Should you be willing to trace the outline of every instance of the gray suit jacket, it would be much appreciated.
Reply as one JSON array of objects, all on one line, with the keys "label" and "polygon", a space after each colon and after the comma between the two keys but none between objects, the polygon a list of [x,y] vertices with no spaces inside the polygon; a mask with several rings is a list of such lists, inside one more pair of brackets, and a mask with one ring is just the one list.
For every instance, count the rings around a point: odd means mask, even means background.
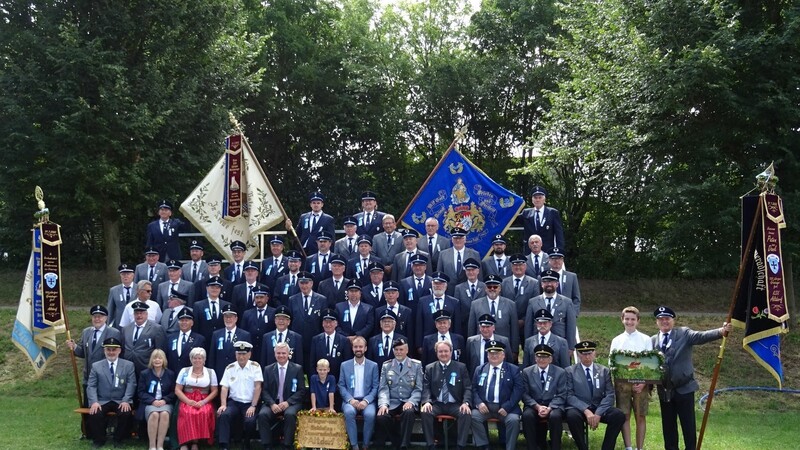
[{"label": "gray suit jacket", "polygon": [[[168,279],[167,272],[167,265],[161,262],[157,262],[155,266],[155,280],[150,280],[153,284],[154,289],[159,284],[167,279]],[[141,263],[136,266],[135,271],[134,284],[141,280],[149,280],[149,265],[146,263]]]},{"label": "gray suit jacket", "polygon": [[488,254],[481,262],[481,272],[483,277],[490,274],[498,275],[502,278],[512,276],[510,258],[506,254],[500,270],[498,270],[496,258],[493,254]]},{"label": "gray suit jacket", "polygon": [[133,340],[136,327],[135,321],[122,329],[122,358],[132,362],[137,374],[147,368],[150,356],[153,350],[163,348],[166,337],[164,330],[160,325],[147,319],[135,343]]},{"label": "gray suit jacket", "polygon": [[[167,280],[158,285],[157,294],[153,299],[155,301],[159,304],[162,310],[168,308],[170,290],[172,285],[170,281]],[[188,295],[190,300],[193,295],[193,284],[190,282],[180,278],[176,286],[177,293]],[[187,299],[187,306],[191,306],[190,302]]]},{"label": "gray suit jacket", "polygon": [[[164,310],[161,319],[160,324],[164,330],[165,334],[168,334],[172,332],[179,331],[177,315],[172,308],[168,308]],[[191,307],[183,306],[189,311],[193,311]],[[179,370],[175,371],[178,372]]]},{"label": "gray suit jacket", "polygon": [[429,242],[429,238],[426,233],[418,239],[418,247],[432,256],[428,266],[436,267],[438,260],[441,251],[451,247],[451,241],[438,233],[433,240],[433,249],[430,248]]},{"label": "gray suit jacket", "polygon": [[517,308],[517,315],[520,319],[524,318],[527,311],[530,299],[535,297],[541,293],[539,282],[536,278],[525,276],[521,280],[519,294],[515,289],[515,278],[512,276],[503,280],[501,284],[501,295],[512,300],[515,304]]},{"label": "gray suit jacket", "polygon": [[573,365],[566,369],[567,373],[567,407],[576,409],[582,412],[588,408],[591,408],[595,414],[602,416],[607,410],[615,405],[615,392],[610,371],[607,367],[600,365],[595,362],[593,366],[593,388],[590,390],[584,369],[581,363]]},{"label": "gray suit jacket", "polygon": [[[392,280],[398,283],[405,278],[414,274],[410,272],[406,275],[406,271],[408,259],[407,250],[403,248],[396,254],[392,263],[391,280]],[[421,249],[416,249],[415,253],[421,254],[429,258],[431,256],[426,252],[419,250]],[[426,274],[430,275],[432,271],[431,263],[426,266]]]},{"label": "gray suit jacket", "polygon": [[[675,327],[670,333],[670,341],[665,353],[665,384],[658,386],[659,395],[663,396],[666,390],[673,390],[681,394],[687,394],[695,391],[700,387],[694,377],[694,369],[692,359],[692,347],[722,338],[722,332],[718,329],[706,331],[695,331],[687,327]],[[654,348],[660,349],[661,342],[657,342],[660,334],[654,334],[652,338]]]},{"label": "gray suit jacket", "polygon": [[534,268],[534,259],[533,254],[528,254],[526,264],[527,264],[526,271],[526,275],[533,277],[538,279],[542,271],[549,269],[549,255],[541,251],[538,259],[539,265],[539,271],[537,274]]},{"label": "gray suit jacket", "polygon": [[420,362],[407,357],[402,365],[395,359],[391,359],[385,362],[381,369],[378,396],[378,406],[387,406],[391,411],[406,402],[411,402],[417,411],[419,408],[423,382],[423,370]]},{"label": "gray suit jacket", "polygon": [[[574,348],[576,343],[576,317],[571,300],[561,295],[555,295],[551,311],[554,317],[551,332],[567,340],[568,345],[570,349]],[[546,309],[546,301],[543,294],[531,299],[525,318],[525,339],[537,333],[533,317],[535,312],[540,309]]]},{"label": "gray suit jacket", "polygon": [[[126,291],[122,283],[110,288],[107,303],[108,315],[108,319],[107,323],[110,325],[118,325],[122,316],[125,306],[129,303],[126,299]],[[130,290],[130,301],[137,300],[137,292],[136,283],[132,283]]]},{"label": "gray suit jacket", "polygon": [[198,261],[198,267],[197,278],[194,280],[192,280],[192,271],[193,261],[185,263],[182,267],[182,273],[181,278],[189,282],[193,283],[200,280],[208,278],[208,268],[207,263],[203,260]]},{"label": "gray suit jacket", "polygon": [[564,270],[561,273],[561,280],[559,284],[559,288],[560,294],[572,300],[575,310],[576,316],[578,316],[580,312],[581,300],[581,296],[579,284],[577,276],[575,273]]},{"label": "gray suit jacket", "polygon": [[540,368],[534,364],[523,369],[522,374],[526,388],[523,394],[522,399],[525,408],[532,408],[538,405],[548,406],[553,409],[565,407],[567,395],[567,376],[566,372],[563,368],[550,364],[548,367],[544,385],[542,385],[541,380]]},{"label": "gray suit jacket", "polygon": [[[338,389],[341,396],[343,404],[347,404],[350,400],[354,399],[355,379],[354,360],[352,358],[341,363],[340,374],[338,374]],[[379,382],[379,370],[377,364],[373,361],[365,358],[364,366],[363,387],[364,397],[358,400],[365,400],[370,404],[374,403],[378,394]]]},{"label": "gray suit jacket", "polygon": [[392,234],[393,238],[392,245],[388,246],[388,238],[386,232],[380,232],[373,237],[373,242],[372,247],[374,254],[384,262],[384,264],[392,264],[395,255],[404,250],[402,235],[395,230]]},{"label": "gray suit jacket", "polygon": [[85,359],[83,373],[83,385],[87,384],[91,368],[94,363],[101,360],[106,360],[102,344],[105,339],[113,337],[120,340],[120,331],[110,326],[106,325],[105,329],[100,333],[96,342],[94,350],[92,350],[92,345],[95,328],[92,326],[86,328],[82,331],[80,339],[75,343],[76,345],[74,352],[75,356]]},{"label": "gray suit jacket", "polygon": [[460,306],[460,310],[459,314],[462,319],[462,330],[465,330],[465,337],[469,337],[470,333],[468,325],[471,305],[474,300],[486,296],[485,289],[485,283],[481,281],[476,281],[476,288],[474,298],[471,294],[470,283],[468,281],[459,284],[455,287],[453,297],[459,301]]},{"label": "gray suit jacket", "polygon": [[[553,357],[552,364],[565,369],[570,366],[569,354],[572,349],[568,347],[567,341],[563,338],[551,332],[549,340],[546,344],[552,348],[554,352]],[[525,340],[524,347],[523,367],[527,367],[535,364],[534,352],[534,348],[541,342],[539,333],[537,333]]]},{"label": "gray suit jacket", "polygon": [[335,241],[333,248],[333,252],[337,254],[342,256],[346,261],[357,254],[358,243],[357,245],[358,236],[357,235],[352,238],[352,251],[349,249],[347,236],[341,238]]},{"label": "gray suit jacket", "polygon": [[[450,281],[447,288],[447,294],[452,296],[456,285],[467,280],[463,267],[460,273],[456,273],[455,256],[455,249],[451,247],[442,251],[439,256],[437,264],[437,271],[443,272],[449,277]],[[469,258],[473,258],[478,261],[482,260],[479,253],[473,249],[465,247],[462,252],[462,262]],[[482,279],[484,275],[480,272],[477,279]]]},{"label": "gray suit jacket", "polygon": [[[512,353],[518,353],[520,344],[519,329],[517,315],[517,309],[513,302],[507,298],[501,296],[497,298],[495,333],[508,337],[511,347],[510,349]],[[478,318],[485,314],[490,314],[490,305],[487,297],[483,297],[478,299],[471,304],[468,326],[467,330],[465,334],[468,336],[479,334]]]},{"label": "gray suit jacket", "polygon": [[134,365],[129,361],[119,358],[115,363],[115,375],[112,379],[112,377],[107,359],[103,358],[92,365],[87,386],[87,404],[91,406],[92,404],[97,403],[103,405],[111,401],[119,403],[125,402],[132,404],[136,391],[136,382],[137,378]]},{"label": "gray suit jacket", "polygon": [[[470,374],[474,374],[475,370],[486,362],[483,358],[482,344],[483,338],[479,335],[468,337],[466,344],[466,357],[464,360],[467,365]],[[509,349],[510,345],[508,338],[498,334],[496,332],[493,339],[505,345],[505,360],[510,362],[512,359],[512,355]]]}]

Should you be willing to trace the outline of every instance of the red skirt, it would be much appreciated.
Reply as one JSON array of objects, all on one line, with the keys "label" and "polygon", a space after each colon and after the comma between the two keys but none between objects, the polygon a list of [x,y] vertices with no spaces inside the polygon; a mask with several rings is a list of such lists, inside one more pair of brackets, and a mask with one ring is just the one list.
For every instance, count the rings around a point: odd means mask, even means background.
[{"label": "red skirt", "polygon": [[[181,445],[191,441],[207,439],[208,444],[212,446],[215,427],[215,412],[211,401],[200,408],[195,408],[185,403],[180,402],[177,424],[178,440]],[[191,400],[200,401],[206,398],[208,394],[203,394],[200,390],[196,390],[187,394],[184,390],[185,395]]]}]

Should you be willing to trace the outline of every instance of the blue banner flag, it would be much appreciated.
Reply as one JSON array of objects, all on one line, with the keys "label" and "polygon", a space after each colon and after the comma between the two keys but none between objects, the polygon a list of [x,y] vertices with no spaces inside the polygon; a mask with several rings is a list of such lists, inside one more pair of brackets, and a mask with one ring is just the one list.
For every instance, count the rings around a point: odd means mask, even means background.
[{"label": "blue banner flag", "polygon": [[401,217],[401,223],[408,228],[413,228],[421,234],[425,234],[425,221],[430,218],[434,218],[440,222],[439,233],[449,238],[451,230],[457,226],[467,231],[466,245],[484,255],[489,253],[493,235],[504,233],[526,204],[522,198],[495,182],[452,145],[431,173]]}]

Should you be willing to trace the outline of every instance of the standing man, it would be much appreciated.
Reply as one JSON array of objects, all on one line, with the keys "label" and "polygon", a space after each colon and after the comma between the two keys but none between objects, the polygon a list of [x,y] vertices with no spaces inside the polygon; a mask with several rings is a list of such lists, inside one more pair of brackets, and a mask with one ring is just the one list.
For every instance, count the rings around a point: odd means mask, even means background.
[{"label": "standing man", "polygon": [[432,279],[430,275],[428,258],[424,255],[418,254],[412,258],[412,276],[403,279],[400,283],[400,303],[410,308],[415,318],[421,298],[431,294],[432,290]]},{"label": "standing man", "polygon": [[330,249],[335,235],[324,230],[317,233],[316,244],[318,249],[317,253],[309,255],[305,263],[305,271],[308,272],[313,276],[315,289],[319,287],[320,282],[332,276],[330,269],[330,261],[333,255]]},{"label": "standing man", "polygon": [[224,270],[223,275],[226,280],[230,281],[233,286],[240,284],[245,282],[244,265],[244,260],[246,247],[245,243],[239,240],[235,240],[229,244],[233,260],[230,265]]},{"label": "standing man", "polygon": [[567,398],[566,419],[576,444],[579,450],[588,450],[587,437],[584,433],[583,426],[586,422],[591,430],[596,430],[601,421],[607,425],[601,450],[614,450],[616,441],[620,433],[625,418],[623,412],[614,407],[615,395],[610,370],[606,367],[595,363],[596,353],[596,343],[589,341],[582,341],[577,344],[575,348],[581,361],[567,369]]},{"label": "standing man", "polygon": [[[625,414],[625,421],[622,428],[623,441],[627,450],[633,450],[631,436],[630,422],[632,408],[635,414],[636,422],[636,450],[642,450],[646,432],[646,420],[651,392],[646,384],[640,383],[636,384],[615,380],[614,384],[617,407]],[[640,312],[636,307],[630,306],[622,309],[621,318],[625,331],[613,339],[610,346],[610,354],[616,351],[629,352],[641,352],[653,350],[653,343],[650,337],[636,330],[640,320]]]},{"label": "standing man", "polygon": [[540,236],[535,233],[528,238],[528,248],[530,251],[526,258],[526,275],[530,276],[538,279],[542,271],[549,269],[549,255],[542,251],[542,240]]},{"label": "standing man", "polygon": [[90,371],[94,363],[102,360],[106,358],[103,348],[103,342],[107,339],[112,337],[118,339],[120,338],[120,332],[116,329],[107,325],[108,314],[108,310],[101,305],[96,305],[90,308],[90,313],[92,325],[83,330],[78,341],[70,340],[66,341],[67,346],[73,351],[76,357],[85,359],[82,382],[84,390],[84,399],[86,399],[86,394],[85,390],[88,382]]},{"label": "standing man", "polygon": [[533,277],[526,275],[526,258],[521,254],[515,254],[510,257],[512,276],[508,277],[502,281],[501,288],[501,295],[513,301],[516,306],[518,322],[518,331],[520,336],[524,336],[526,314],[531,299],[541,294],[540,283],[537,277]]},{"label": "standing man", "polygon": [[105,443],[107,434],[107,415],[112,412],[116,413],[117,423],[114,432],[114,446],[120,446],[122,441],[130,436],[130,423],[132,416],[132,406],[136,391],[137,375],[133,364],[129,361],[119,358],[122,346],[118,338],[110,337],[104,340],[102,344],[105,358],[92,364],[87,385],[87,400],[90,410],[87,421],[89,436],[93,441],[93,448],[101,448]]},{"label": "standing man", "polygon": [[581,296],[577,274],[564,269],[564,256],[559,248],[555,248],[550,251],[549,258],[549,264],[551,269],[559,275],[559,280],[558,293],[572,300],[574,306],[576,317],[580,314]]},{"label": "standing man", "polygon": [[379,370],[377,364],[365,357],[366,347],[366,341],[363,337],[359,336],[353,340],[352,345],[353,358],[342,363],[338,383],[338,387],[342,400],[342,410],[344,414],[347,433],[352,449],[359,450],[356,416],[361,414],[363,418],[363,444],[361,448],[366,449],[370,442],[374,431],[376,412],[376,403],[379,384]]},{"label": "standing man", "polygon": [[168,334],[163,349],[167,357],[167,367],[171,368],[177,373],[183,368],[191,365],[191,361],[189,357],[191,350],[199,347],[205,350],[206,346],[205,338],[201,335],[192,331],[192,327],[194,323],[194,316],[191,310],[187,308],[184,308],[177,314],[178,330]]},{"label": "standing man", "polygon": [[[255,430],[262,388],[264,379],[261,367],[257,362],[250,360],[252,347],[251,343],[244,341],[238,341],[233,344],[236,353],[236,362],[232,363],[226,368],[219,384],[221,386],[220,405],[217,411],[217,431],[220,450],[227,450],[231,440],[231,428],[233,423],[238,422],[243,423],[244,428],[242,439],[244,449],[250,449],[250,439]],[[267,430],[271,429],[267,425]]]},{"label": "standing man", "polygon": [[474,408],[472,412],[472,430],[475,446],[479,449],[488,450],[489,446],[486,423],[489,418],[494,418],[503,422],[506,428],[506,450],[515,450],[517,446],[517,439],[519,434],[521,410],[519,404],[525,388],[523,379],[520,374],[517,366],[505,361],[505,346],[497,341],[491,341],[487,347],[488,357],[488,362],[475,371],[472,383]]},{"label": "standing man", "polygon": [[366,338],[372,336],[375,321],[373,307],[361,301],[362,289],[354,279],[348,282],[347,288],[346,301],[341,303],[336,304],[335,309],[338,317],[343,318],[338,330],[352,341],[357,336],[361,336]]},{"label": "standing man", "polygon": [[488,255],[482,260],[481,269],[484,276],[491,274],[497,275],[502,279],[506,278],[511,275],[510,261],[508,257],[505,253],[507,242],[505,238],[501,233],[494,236],[492,243],[492,253]]},{"label": "standing man", "polygon": [[121,317],[126,305],[136,296],[136,288],[134,282],[134,269],[132,265],[122,263],[119,265],[118,270],[120,278],[120,284],[114,286],[109,289],[109,293],[107,301],[107,308],[109,324],[115,326],[119,324]]},{"label": "standing man", "polygon": [[566,376],[565,370],[552,364],[553,349],[543,344],[539,344],[531,351],[535,356],[535,364],[528,366],[522,371],[525,387],[523,398],[524,410],[522,415],[527,445],[528,450],[535,450],[549,448],[546,444],[547,432],[549,428],[551,441],[550,450],[560,450],[564,410],[567,395]]},{"label": "standing man", "polygon": [[292,319],[291,311],[286,305],[281,305],[276,308],[274,315],[275,329],[263,335],[261,349],[260,360],[261,366],[267,366],[275,362],[274,351],[277,344],[284,342],[289,346],[289,357],[293,362],[303,366],[304,358],[302,337],[289,329]]},{"label": "standing man", "polygon": [[362,211],[354,215],[357,222],[357,234],[360,235],[366,234],[372,237],[381,232],[382,228],[384,213],[377,210],[377,197],[375,193],[371,191],[366,191],[361,194],[361,201]]},{"label": "standing man", "polygon": [[350,279],[356,279],[362,287],[370,282],[369,273],[369,268],[371,264],[377,264],[383,267],[383,261],[372,253],[372,238],[368,235],[360,235],[357,242],[357,254],[351,257],[347,264],[345,276]]},{"label": "standing man", "polygon": [[288,305],[288,299],[299,292],[299,287],[297,282],[297,278],[303,263],[303,256],[299,251],[294,250],[287,252],[286,257],[288,269],[287,273],[279,277],[275,283],[275,287],[272,291],[276,305]]},{"label": "standing man", "polygon": [[224,327],[222,312],[223,308],[231,304],[219,297],[223,286],[222,279],[217,276],[211,276],[206,283],[207,298],[203,300],[196,302],[193,308],[194,322],[194,331],[203,336],[206,342],[210,342],[213,332]]},{"label": "standing man", "polygon": [[163,348],[166,336],[162,327],[158,324],[148,319],[148,305],[140,301],[137,301],[131,304],[133,310],[134,322],[123,328],[122,333],[122,344],[124,359],[132,362],[137,374],[148,367],[150,356],[153,350]]},{"label": "standing man", "polygon": [[233,284],[222,277],[221,261],[221,257],[217,255],[209,257],[206,261],[208,272],[208,276],[194,283],[192,293],[188,306],[193,307],[195,303],[204,300],[208,298],[207,288],[209,280],[213,278],[218,281],[221,285],[220,291],[218,296],[224,300],[228,300],[232,294],[233,288]]},{"label": "standing man", "polygon": [[[238,316],[237,312],[232,305],[225,305],[222,312],[223,316],[224,327],[213,332],[211,340],[209,343],[209,350],[208,366],[214,369],[218,376],[224,376],[224,372],[237,360],[237,352],[235,347],[235,343],[240,342],[245,342],[249,343],[251,339],[250,333],[243,329],[237,327]],[[249,351],[252,352],[252,344],[250,344]]]},{"label": "standing man", "polygon": [[392,265],[395,269],[391,273],[391,279],[398,283],[403,279],[413,275],[412,266],[413,257],[417,254],[423,254],[429,257],[428,253],[424,252],[418,248],[418,233],[412,229],[405,229],[400,232],[403,237],[403,250],[395,255]]},{"label": "standing man", "polygon": [[407,338],[403,334],[397,330],[398,318],[393,311],[385,308],[379,318],[380,332],[369,339],[368,350],[368,357],[382,367],[383,363],[391,359],[394,356],[391,350],[393,342],[401,338],[408,342]]},{"label": "standing man", "polygon": [[162,311],[167,308],[171,292],[177,292],[186,296],[187,300],[192,293],[193,283],[182,279],[182,266],[179,261],[173,260],[167,261],[167,280],[158,285],[157,290],[157,294],[154,299]]},{"label": "standing man", "polygon": [[422,363],[424,367],[437,360],[438,356],[436,345],[437,342],[446,341],[450,343],[450,356],[453,360],[460,361],[465,357],[465,341],[463,336],[459,334],[453,333],[450,330],[452,322],[448,310],[439,310],[434,315],[435,325],[437,330],[436,332],[425,336],[421,345],[422,349]]},{"label": "standing man", "polygon": [[252,353],[262,366],[266,366],[260,358],[262,354],[263,335],[275,329],[275,308],[268,306],[270,295],[269,291],[265,288],[260,287],[254,291],[254,297],[255,307],[247,309],[244,313],[240,324],[242,328],[250,333],[253,345],[253,349]]},{"label": "standing man", "polygon": [[452,360],[452,344],[448,341],[437,341],[435,345],[437,360],[427,365],[424,374],[424,380],[421,398],[421,421],[428,450],[434,450],[434,420],[436,416],[445,414],[456,418],[458,434],[457,449],[462,450],[466,448],[471,421],[472,387],[466,365],[460,362]]},{"label": "standing man", "polygon": [[326,359],[329,363],[331,373],[339,374],[341,363],[346,360],[352,358],[352,346],[350,340],[342,332],[337,332],[338,318],[336,311],[333,309],[327,308],[322,311],[322,324],[323,332],[313,337],[311,345],[310,357],[306,364],[309,370],[313,370],[320,359]]},{"label": "standing man", "polygon": [[571,300],[561,295],[557,294],[558,280],[559,278],[558,273],[551,269],[542,273],[541,282],[544,293],[530,300],[526,314],[525,327],[525,337],[528,338],[536,333],[536,323],[533,318],[536,311],[543,309],[548,309],[553,317],[551,331],[555,334],[567,340],[570,348],[574,348],[576,341],[576,316],[573,305]]},{"label": "standing man", "polygon": [[243,263],[244,278],[244,282],[234,286],[232,295],[230,301],[237,312],[240,316],[247,310],[255,307],[255,299],[254,294],[256,290],[268,289],[266,285],[258,282],[259,274],[259,265],[252,261],[247,261]]},{"label": "standing man", "polygon": [[[390,311],[394,314],[397,321],[396,328],[398,332],[407,338],[409,334],[413,334],[414,326],[414,317],[411,309],[403,305],[399,304],[399,288],[398,284],[392,281],[388,281],[384,285],[383,289],[385,304],[374,309],[375,315],[375,323],[379,324],[381,319],[386,311]],[[378,335],[382,329],[374,329],[373,335]],[[409,342],[410,347],[414,349],[413,342]]]},{"label": "standing man", "polygon": [[[401,338],[395,340],[392,345],[394,358],[384,363],[381,369],[378,402],[377,420],[381,436],[377,440],[376,444],[381,446],[387,434],[396,449],[407,449],[410,444],[410,439],[416,412],[420,402],[423,382],[423,371],[420,362],[407,357],[409,349],[408,342]],[[399,429],[394,423],[394,418],[400,416],[400,424]]]},{"label": "standing man", "polygon": [[341,255],[332,252],[329,262],[331,277],[321,281],[317,286],[317,291],[327,299],[327,306],[334,309],[338,303],[346,301],[346,293],[350,280],[344,277],[346,261]]},{"label": "standing man", "polygon": [[429,254],[431,258],[431,267],[437,267],[438,259],[440,252],[450,247],[451,245],[449,240],[438,233],[439,227],[439,223],[437,219],[433,217],[429,217],[425,222],[425,226],[426,234],[421,239],[419,243],[419,248]]},{"label": "standing man", "polygon": [[550,348],[551,358],[551,363],[565,370],[570,364],[569,353],[571,349],[565,339],[551,332],[553,317],[549,310],[545,309],[540,309],[534,313],[533,317],[535,322],[537,333],[525,340],[523,349],[524,353],[523,367],[528,367],[532,365],[536,362],[533,357],[536,347],[540,345],[546,345]]},{"label": "standing man", "polygon": [[[318,252],[317,241],[320,232],[326,231],[329,236],[334,236],[335,230],[335,223],[333,217],[327,214],[322,211],[325,199],[322,193],[317,191],[309,195],[309,202],[311,211],[302,214],[299,219],[298,223],[300,227],[299,234],[299,240],[307,256]],[[285,224],[287,231],[293,229],[292,220],[287,218]]]},{"label": "standing man", "polygon": [[144,303],[148,306],[147,319],[160,324],[163,314],[159,304],[150,298],[153,291],[153,284],[146,280],[140,280],[136,285],[136,301],[128,303],[125,308],[116,327],[121,330],[134,321],[134,312],[132,308],[133,304],[137,301]]},{"label": "standing man", "polygon": [[153,246],[145,248],[145,262],[138,264],[135,269],[134,283],[143,280],[148,280],[155,286],[167,279],[167,267],[165,263],[159,261],[159,251]]},{"label": "standing man", "polygon": [[[480,256],[476,250],[466,247],[466,230],[456,227],[451,230],[452,247],[444,250],[440,253],[437,265],[437,271],[445,273],[452,282],[448,290],[447,294],[452,296],[456,285],[466,281],[466,275],[463,269],[463,262],[470,257],[476,260],[481,260]],[[482,278],[481,273],[478,278]]]},{"label": "standing man", "polygon": [[188,308],[186,305],[188,299],[188,295],[185,295],[178,292],[171,292],[169,295],[169,299],[167,304],[168,308],[163,311],[160,323],[166,334],[170,334],[178,329],[178,321],[179,313],[184,309]]},{"label": "standing man", "polygon": [[470,374],[474,374],[476,369],[488,362],[488,351],[489,345],[492,341],[499,342],[505,350],[505,360],[511,360],[512,356],[508,338],[495,333],[495,318],[489,314],[485,314],[478,319],[479,329],[479,334],[468,338],[466,346],[466,362]]},{"label": "standing man", "polygon": [[156,248],[160,256],[159,260],[163,262],[171,259],[180,260],[182,257],[179,238],[179,231],[183,230],[188,225],[179,219],[172,218],[172,204],[166,200],[160,200],[158,207],[158,211],[159,219],[148,224],[146,232],[146,246],[151,246]]},{"label": "standing man", "polygon": [[348,260],[357,253],[357,241],[358,237],[357,230],[357,221],[354,216],[348,216],[344,218],[343,225],[345,236],[335,241],[333,249],[333,252],[342,256],[346,261]]},{"label": "standing man", "polygon": [[500,295],[501,279],[498,275],[490,274],[483,279],[486,287],[486,296],[475,301],[471,305],[468,328],[466,334],[470,336],[479,333],[478,319],[487,313],[495,318],[495,329],[498,334],[508,337],[510,344],[510,350],[512,354],[512,362],[516,364],[520,342],[517,315],[517,306],[509,299]]},{"label": "standing man", "polygon": [[417,316],[415,320],[416,330],[414,341],[418,347],[418,354],[422,354],[421,345],[425,336],[432,333],[436,332],[434,314],[440,310],[445,310],[449,313],[452,323],[456,325],[453,331],[460,334],[463,332],[460,325],[462,323],[459,315],[460,309],[460,303],[453,297],[446,294],[449,280],[447,275],[441,272],[434,272],[431,277],[433,281],[432,286],[432,294],[421,298],[417,311]]},{"label": "standing man", "polygon": [[275,363],[271,364],[264,369],[263,377],[264,381],[264,388],[261,396],[264,404],[258,415],[259,431],[262,445],[266,449],[270,449],[272,444],[272,427],[279,417],[283,417],[283,448],[292,449],[297,421],[296,415],[302,408],[306,393],[305,380],[302,365],[289,361],[289,346],[285,343],[277,343],[274,350]]},{"label": "standing man", "polygon": [[395,217],[391,214],[385,214],[382,220],[382,225],[384,231],[373,236],[373,250],[378,258],[388,266],[388,270],[392,271],[392,265],[394,261],[394,257],[403,250],[404,246],[403,241],[403,235],[396,230],[396,224]]},{"label": "standing man", "polygon": [[459,315],[462,319],[461,329],[466,331],[467,336],[469,336],[470,330],[469,323],[470,311],[473,301],[486,296],[486,286],[483,281],[479,280],[478,276],[480,272],[480,263],[476,260],[472,258],[468,258],[464,263],[464,270],[468,280],[455,287],[453,296],[459,301],[460,307]]},{"label": "standing man", "polygon": [[[564,248],[565,244],[563,228],[560,212],[556,209],[545,206],[547,191],[541,186],[534,186],[531,192],[533,207],[524,209],[521,215],[523,220],[524,234],[526,241],[531,235],[536,234],[540,236],[542,241],[542,250],[547,253],[551,253],[552,248]],[[530,249],[524,248],[525,254],[529,253]]]},{"label": "standing man", "polygon": [[272,291],[274,291],[277,279],[288,272],[287,258],[283,256],[284,247],[284,243],[280,236],[274,234],[270,239],[269,243],[270,247],[270,256],[263,259],[261,264],[260,275],[260,282],[266,285]]},{"label": "standing man", "polygon": [[191,261],[184,264],[182,268],[182,279],[194,284],[199,280],[208,278],[208,268],[207,263],[203,260],[204,252],[204,247],[198,240],[193,239],[189,245]]},{"label": "standing man", "polygon": [[679,418],[684,438],[684,449],[691,450],[696,449],[696,427],[694,407],[694,393],[699,387],[694,377],[694,369],[692,359],[693,346],[720,339],[731,330],[731,325],[725,322],[721,328],[701,332],[685,327],[675,328],[675,312],[667,306],[661,306],[653,312],[660,332],[652,336],[652,345],[664,353],[666,370],[665,383],[657,388],[662,414],[662,428],[666,450],[678,450],[678,436],[677,423]]},{"label": "standing man", "polygon": [[[327,307],[327,301],[325,297],[313,291],[312,288],[313,284],[311,275],[307,272],[300,272],[298,275],[298,283],[300,292],[289,298],[288,305],[290,309],[292,318],[291,325],[291,330],[294,331],[302,337],[303,345],[303,355],[310,355],[312,338],[322,332],[322,318],[321,314]],[[311,369],[315,368],[316,361],[311,361],[308,357],[304,362],[304,368]]]},{"label": "standing man", "polygon": [[385,303],[385,298],[383,293],[385,273],[382,265],[374,262],[369,264],[368,268],[369,276],[369,283],[363,285],[362,289],[361,298],[367,303],[373,307],[376,307]]}]

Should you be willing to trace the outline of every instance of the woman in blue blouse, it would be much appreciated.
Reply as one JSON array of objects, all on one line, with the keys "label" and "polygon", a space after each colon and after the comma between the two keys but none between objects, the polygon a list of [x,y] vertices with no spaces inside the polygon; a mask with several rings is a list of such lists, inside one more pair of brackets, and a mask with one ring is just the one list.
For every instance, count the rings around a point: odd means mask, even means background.
[{"label": "woman in blue blouse", "polygon": [[157,349],[152,352],[147,369],[141,372],[138,385],[138,393],[140,404],[137,410],[137,417],[140,421],[146,419],[149,439],[149,450],[163,450],[164,441],[170,424],[170,416],[175,400],[175,373],[167,367],[166,355],[162,350]]}]

